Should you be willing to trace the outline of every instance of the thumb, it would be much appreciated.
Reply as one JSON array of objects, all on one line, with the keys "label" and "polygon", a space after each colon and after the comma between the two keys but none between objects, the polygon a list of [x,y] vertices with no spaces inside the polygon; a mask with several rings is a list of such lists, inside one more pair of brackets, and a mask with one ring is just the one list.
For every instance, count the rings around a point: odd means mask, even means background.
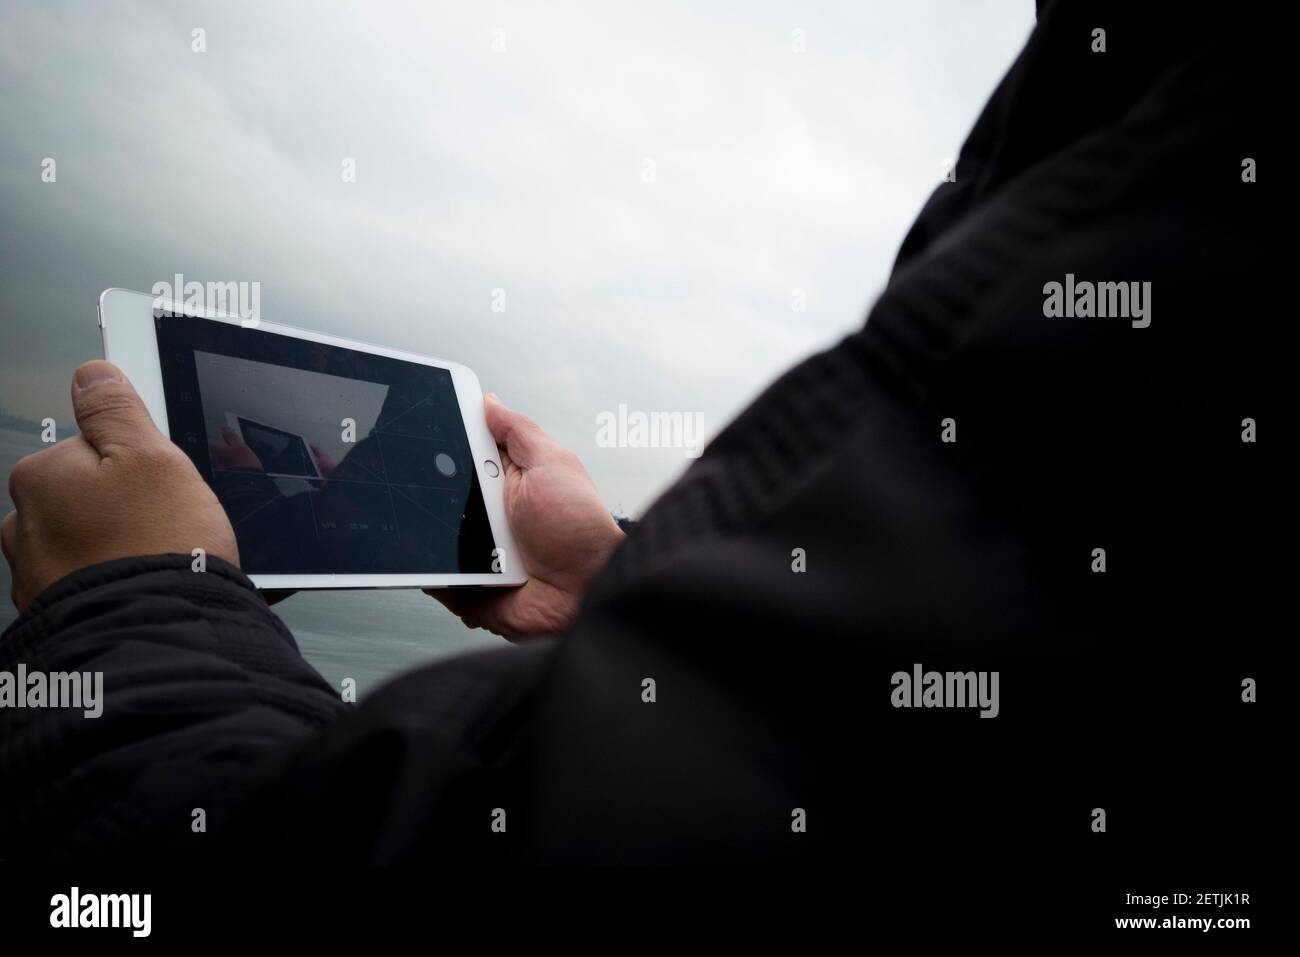
[{"label": "thumb", "polygon": [[556,447],[554,442],[535,422],[523,414],[508,408],[492,392],[485,395],[485,410],[488,427],[499,446],[505,450],[511,461],[521,468],[526,469],[536,466]]},{"label": "thumb", "polygon": [[119,368],[107,361],[95,360],[83,364],[76,370],[72,384],[72,402],[77,423],[83,437],[101,456],[107,455],[114,446],[136,448],[152,444],[160,435],[141,399]]}]

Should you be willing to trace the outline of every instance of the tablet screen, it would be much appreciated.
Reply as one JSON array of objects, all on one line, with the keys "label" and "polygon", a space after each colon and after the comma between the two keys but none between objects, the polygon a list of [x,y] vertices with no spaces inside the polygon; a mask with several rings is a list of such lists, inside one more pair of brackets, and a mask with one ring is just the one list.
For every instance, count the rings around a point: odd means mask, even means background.
[{"label": "tablet screen", "polygon": [[171,439],[187,453],[224,506],[234,528],[244,571],[250,574],[437,574],[492,572],[494,542],[449,370],[206,319],[162,316],[155,323]]},{"label": "tablet screen", "polygon": [[[252,452],[265,472],[271,475],[308,478],[324,478],[316,464],[316,458],[304,437],[261,423],[255,422],[242,416],[234,416],[234,425],[238,428],[237,435]],[[228,446],[234,440],[223,431],[222,439]]]}]

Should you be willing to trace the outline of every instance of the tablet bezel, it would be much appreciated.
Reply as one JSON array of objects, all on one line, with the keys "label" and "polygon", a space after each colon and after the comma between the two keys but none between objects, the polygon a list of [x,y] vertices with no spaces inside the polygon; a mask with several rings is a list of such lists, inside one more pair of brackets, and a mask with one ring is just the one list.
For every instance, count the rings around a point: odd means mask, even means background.
[{"label": "tablet bezel", "polygon": [[[494,541],[504,570],[500,573],[346,574],[258,574],[248,576],[261,589],[324,589],[427,588],[462,586],[515,586],[526,581],[504,511],[505,473],[496,444],[487,426],[480,383],[474,372],[462,364],[258,319],[242,319],[158,296],[112,287],[100,294],[98,316],[105,358],[119,366],[131,381],[159,430],[170,438],[154,317],[155,307],[173,314],[198,317],[447,370],[452,379]],[[497,472],[491,475],[487,463]]]}]

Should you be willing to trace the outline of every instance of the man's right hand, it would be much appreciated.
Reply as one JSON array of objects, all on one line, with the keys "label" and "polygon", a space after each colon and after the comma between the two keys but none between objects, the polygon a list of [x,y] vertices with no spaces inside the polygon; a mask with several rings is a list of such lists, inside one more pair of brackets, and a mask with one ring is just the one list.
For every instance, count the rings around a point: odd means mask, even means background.
[{"label": "man's right hand", "polygon": [[557,444],[533,420],[504,406],[492,393],[485,398],[486,421],[498,445],[505,474],[504,502],[507,519],[520,555],[506,557],[521,562],[530,579],[524,585],[514,589],[426,590],[472,627],[483,627],[510,639],[562,632],[573,619],[588,584],[624,537],[577,456]]}]

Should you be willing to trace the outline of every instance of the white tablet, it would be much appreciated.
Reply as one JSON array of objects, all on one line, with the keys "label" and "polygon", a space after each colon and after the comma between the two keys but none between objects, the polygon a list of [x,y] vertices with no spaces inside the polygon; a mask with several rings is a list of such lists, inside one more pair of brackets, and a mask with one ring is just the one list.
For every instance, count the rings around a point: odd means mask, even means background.
[{"label": "white tablet", "polygon": [[481,387],[475,374],[463,365],[277,324],[241,319],[142,293],[110,288],[99,297],[99,318],[105,355],[128,375],[160,430],[187,453],[226,509],[237,537],[242,568],[259,588],[282,589],[517,585],[526,581],[505,519],[501,459],[485,420]]}]

